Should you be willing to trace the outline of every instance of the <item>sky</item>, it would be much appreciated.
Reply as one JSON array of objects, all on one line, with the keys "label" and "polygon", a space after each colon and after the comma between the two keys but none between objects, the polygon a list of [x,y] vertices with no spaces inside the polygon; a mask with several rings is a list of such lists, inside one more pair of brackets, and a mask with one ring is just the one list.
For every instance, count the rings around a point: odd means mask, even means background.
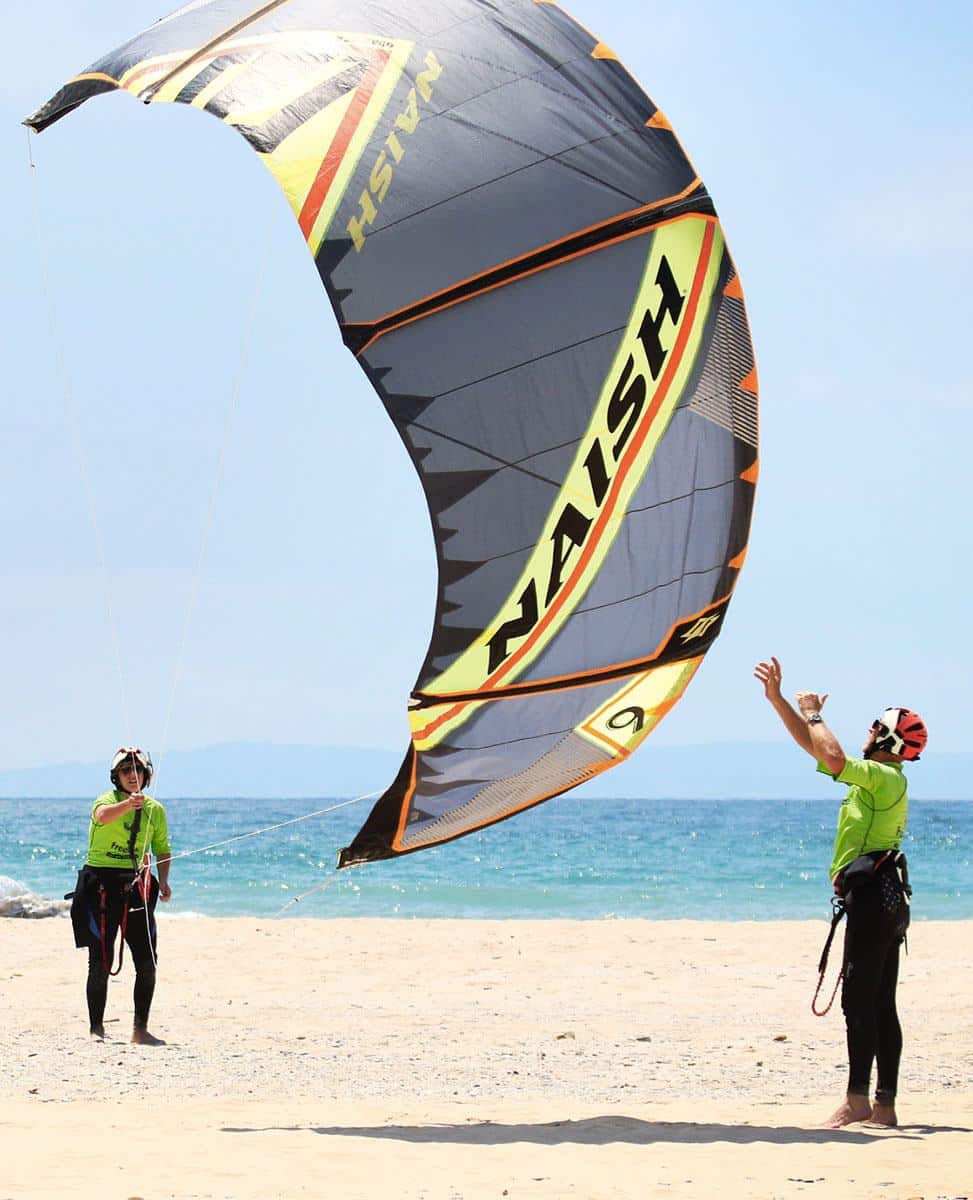
[{"label": "sky", "polygon": [[[182,106],[143,107],[124,94],[95,99],[30,143],[19,122],[68,78],[166,12],[166,0],[53,0],[4,12],[9,56],[0,84],[3,368],[0,438],[0,767],[103,758],[124,741],[165,750],[244,741],[406,748],[406,701],[430,638],[436,565],[427,514],[415,474],[387,417],[339,337],[323,290],[284,197],[242,138]],[[973,278],[972,7],[966,3],[685,3],[648,6],[638,0],[573,0],[567,8],[611,46],[668,116],[715,200],[745,289],[761,384],[761,471],[749,553],[724,629],[682,702],[652,736],[658,744],[776,741],[784,735],[750,674],[755,660],[777,654],[787,688],[827,691],[831,725],[853,747],[876,712],[893,703],[919,709],[931,729],[930,752],[968,750],[969,597],[973,588],[970,482],[973,435],[969,280]]]}]

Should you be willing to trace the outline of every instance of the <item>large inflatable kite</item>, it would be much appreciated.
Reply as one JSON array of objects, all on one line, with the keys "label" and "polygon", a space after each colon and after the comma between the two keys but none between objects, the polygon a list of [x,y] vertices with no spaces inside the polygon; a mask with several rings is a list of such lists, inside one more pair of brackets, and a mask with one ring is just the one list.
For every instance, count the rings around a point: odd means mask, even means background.
[{"label": "large inflatable kite", "polygon": [[745,553],[757,471],[756,373],[740,283],[710,197],[665,117],[606,47],[549,0],[195,0],[81,72],[26,122],[38,132],[92,96],[122,88],[147,103],[176,102],[209,112],[244,136],[288,195],[344,337],[395,424],[420,476],[429,508],[440,570],[434,631],[409,704],[411,742],[401,769],[339,861],[340,866],[401,855],[458,837],[560,794],[630,756],[680,698],[720,629]]}]

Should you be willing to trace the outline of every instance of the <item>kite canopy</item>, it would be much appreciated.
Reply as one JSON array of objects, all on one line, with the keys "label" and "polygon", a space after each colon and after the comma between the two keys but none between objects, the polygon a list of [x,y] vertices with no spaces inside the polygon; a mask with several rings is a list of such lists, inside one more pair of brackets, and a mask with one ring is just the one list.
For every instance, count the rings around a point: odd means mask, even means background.
[{"label": "kite canopy", "polygon": [[340,859],[339,866],[401,855],[466,834],[578,785],[631,755],[682,695],[721,627],[745,552],[757,470],[756,375],[741,287],[708,193],[663,115],[608,49],[550,0],[275,0],[195,0],[79,74],[26,122],[39,131],[93,95],[121,88],[149,103],[172,101],[206,110],[241,133],[273,172],[293,208],[348,345],[378,393],[416,466],[428,502],[440,570],[433,636],[410,701],[411,743],[398,775]]}]

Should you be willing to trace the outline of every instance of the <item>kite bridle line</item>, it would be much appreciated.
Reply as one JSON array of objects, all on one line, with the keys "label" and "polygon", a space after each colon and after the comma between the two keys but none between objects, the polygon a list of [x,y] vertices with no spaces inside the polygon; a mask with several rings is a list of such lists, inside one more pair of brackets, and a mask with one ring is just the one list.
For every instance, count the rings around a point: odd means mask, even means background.
[{"label": "kite bridle line", "polygon": [[[100,523],[75,405],[62,350],[51,290],[49,269],[42,232],[42,213],[33,152],[32,131],[27,128],[28,163],[32,184],[35,229],[46,307],[64,403],[66,408],[98,553],[107,609],[127,745],[134,745],[118,628]],[[204,560],[215,514],[217,499],[225,468],[226,453],[239,401],[244,370],[249,356],[258,304],[263,288],[271,246],[266,242],[260,263],[224,424],[224,430],[215,479],[206,516],[172,681],[159,753],[153,775],[157,781],[165,753],[193,615],[201,581]],[[336,811],[379,795],[380,789],[331,806],[192,850],[168,856],[169,863]],[[157,962],[151,935],[149,904],[150,884],[143,904],[147,937],[154,968]],[[339,877],[335,874],[321,884],[293,898],[276,914],[328,886]],[[144,862],[144,855],[151,845],[152,813],[143,809],[146,818],[143,863],[135,867],[136,879]]]},{"label": "kite bridle line", "polygon": [[27,128],[28,156],[35,233],[44,301],[56,363],[63,407],[66,412],[95,542],[108,617],[112,647],[118,681],[118,696],[122,711],[122,723],[126,733],[128,744],[132,744],[130,711],[121,654],[121,647],[114,607],[112,589],[96,502],[92,485],[73,393],[71,388],[59,333],[50,281],[49,264],[43,236],[42,210],[36,168],[32,153],[31,129]]},{"label": "kite bridle line", "polygon": [[[189,597],[184,615],[180,641],[172,676],[162,735],[154,775],[157,781],[163,759],[168,749],[168,737],[178,689],[182,676],[187,644],[200,588],[205,557],[214,520],[219,492],[224,474],[227,452],[238,408],[245,366],[248,362],[258,304],[262,295],[269,255],[269,241],[265,241],[239,351],[237,366],[224,420],[224,425],[216,471],[203,526]],[[144,899],[146,930],[154,967],[158,964],[152,942],[149,903],[151,892],[151,815],[149,815],[144,845],[150,862],[142,865],[146,876],[146,893]],[[170,855],[167,861],[171,864],[174,856]]]},{"label": "kite bridle line", "polygon": [[233,384],[228,402],[215,476],[204,521],[191,589],[184,616],[180,642],[175,663],[155,774],[157,778],[163,757],[167,751],[169,731],[179,684],[182,676],[186,649],[201,582],[205,557],[214,521],[218,497],[225,471],[227,452],[238,408],[244,373],[249,358],[258,306],[263,293],[265,278],[270,255],[270,241],[265,239],[262,255],[259,262],[248,315],[244,327]]},{"label": "kite bridle line", "polygon": [[169,856],[168,861],[172,862],[266,833],[319,816],[331,813],[360,802],[377,797],[381,793],[381,789],[355,797],[332,806],[305,814],[265,827],[250,831],[210,844]]},{"label": "kite bridle line", "polygon": [[[274,914],[275,918],[279,917],[293,905],[303,900],[309,896],[321,891],[333,885],[340,877],[336,872],[328,877],[321,883],[305,892],[291,898]],[[355,863],[350,864],[346,870],[367,865],[363,860]]]},{"label": "kite bridle line", "polygon": [[[37,184],[37,165],[34,160],[34,144],[28,127],[28,165],[30,172],[31,196],[34,203],[34,230],[37,241],[37,257],[40,261],[41,283],[61,389],[61,399],[67,414],[68,424],[88,509],[100,570],[118,686],[122,725],[125,729],[126,744],[132,746],[132,719],[121,656],[121,641],[112,592],[112,585],[95,496],[76,405],[61,344],[60,329],[55,316],[46,244],[44,240],[40,190]],[[149,907],[150,883],[143,902],[145,917],[145,934],[152,960],[152,968],[156,968],[156,952],[152,943]],[[119,964],[114,974],[121,970],[121,956],[124,951],[130,892],[125,897],[119,940]],[[107,960],[106,923],[101,913],[102,958]],[[151,815],[147,814],[144,845],[151,845]],[[133,862],[133,887],[137,886],[140,875],[138,866]]]},{"label": "kite bridle line", "polygon": [[[121,649],[121,644],[103,535],[76,408],[63,352],[51,289],[49,264],[43,234],[43,220],[30,127],[26,131],[35,227],[41,278],[51,337],[54,347],[62,396],[85,494],[99,561],[118,683],[118,693],[122,710],[122,721],[128,745],[133,745],[131,713]],[[213,524],[232,431],[242,389],[242,383],[253,339],[256,318],[270,255],[270,241],[266,240],[259,262],[249,310],[244,326],[233,384],[228,401],[216,471],[202,530],[201,539],[181,632],[154,774],[157,781],[165,753],[193,617],[200,588],[206,552]],[[151,847],[152,814],[147,814],[143,847]],[[148,902],[146,898],[145,913],[148,934],[150,931]],[[132,863],[137,876],[144,863]]]},{"label": "kite bridle line", "polygon": [[[79,472],[81,478],[96,547],[106,606],[118,686],[118,696],[122,711],[122,721],[128,745],[133,745],[131,714],[121,653],[121,645],[104,542],[76,407],[61,343],[51,287],[49,265],[43,234],[43,223],[36,164],[33,158],[32,130],[27,128],[28,162],[31,184],[35,233],[44,299],[60,384],[63,406],[66,411]],[[150,885],[143,902],[147,938],[154,969],[158,963],[152,941],[149,914]],[[130,892],[125,898],[120,933],[119,964],[114,974],[121,970]],[[105,912],[101,912],[102,956],[107,961]],[[151,844],[151,814],[147,814],[145,846]],[[139,869],[133,861],[133,887],[140,878]]]},{"label": "kite bridle line", "polygon": [[[28,165],[31,177],[35,229],[45,301],[62,393],[96,544],[104,590],[127,744],[133,746],[131,715],[107,558],[77,412],[62,349],[50,282],[50,273],[42,231],[42,213],[33,150],[32,131],[27,128]],[[259,262],[249,310],[244,326],[233,384],[227,406],[217,466],[203,525],[200,544],[172,677],[159,751],[154,768],[156,782],[168,747],[168,738],[192,623],[201,583],[205,557],[213,524],[230,441],[242,389],[242,383],[252,344],[258,306],[262,296],[270,252],[270,243],[267,239]],[[152,812],[143,806],[145,821],[142,862],[133,862],[134,884],[145,875],[143,907],[147,938],[154,969],[158,962],[152,938],[150,913]],[[232,838],[212,846],[169,857],[168,862],[241,839]],[[293,822],[286,822],[240,836],[247,837],[270,831]],[[335,809],[326,809],[295,819],[303,820]],[[376,792],[345,803],[351,804],[380,794]]]},{"label": "kite bridle line", "polygon": [[[207,852],[229,844],[274,831],[310,819],[332,813],[346,807],[373,799],[382,793],[380,789],[319,810],[228,838],[218,842],[170,856],[169,862]],[[291,905],[324,888],[336,881],[338,877],[336,873],[317,886],[302,894],[293,898],[274,915],[279,917],[283,911]]]},{"label": "kite bridle line", "polygon": [[[211,844],[168,856],[166,861],[170,863],[276,830],[320,816],[325,815],[378,796],[382,789],[374,791],[322,809],[225,839]],[[151,934],[149,911],[149,901],[151,885],[151,874],[147,863],[144,868],[148,881],[143,901],[147,939],[154,968],[158,965]],[[339,876],[335,873],[322,883],[290,900],[274,916],[279,916],[292,904],[296,903],[336,882]],[[151,813],[149,813],[146,828],[146,849],[151,845]],[[136,879],[141,874],[136,870]],[[358,863],[353,865],[358,866],[366,864]]]}]

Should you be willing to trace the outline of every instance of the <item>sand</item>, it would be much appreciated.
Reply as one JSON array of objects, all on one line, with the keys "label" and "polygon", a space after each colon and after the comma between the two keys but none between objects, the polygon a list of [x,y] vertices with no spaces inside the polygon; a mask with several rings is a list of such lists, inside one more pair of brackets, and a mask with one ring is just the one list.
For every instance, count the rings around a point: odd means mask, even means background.
[{"label": "sand", "polygon": [[906,1041],[895,1130],[858,1124],[839,1131],[818,1128],[844,1094],[844,1027],[838,1005],[822,1020],[809,1011],[826,921],[799,923],[171,919],[161,920],[160,973],[151,1027],[168,1044],[154,1049],[131,1046],[131,964],[110,987],[105,1043],[89,1040],[84,1005],[85,954],[75,950],[66,919],[0,922],[0,1199],[213,1198],[240,1200],[304,1197],[437,1200],[668,1197],[729,1200],[973,1198],[973,922],[915,923],[898,993]]}]

